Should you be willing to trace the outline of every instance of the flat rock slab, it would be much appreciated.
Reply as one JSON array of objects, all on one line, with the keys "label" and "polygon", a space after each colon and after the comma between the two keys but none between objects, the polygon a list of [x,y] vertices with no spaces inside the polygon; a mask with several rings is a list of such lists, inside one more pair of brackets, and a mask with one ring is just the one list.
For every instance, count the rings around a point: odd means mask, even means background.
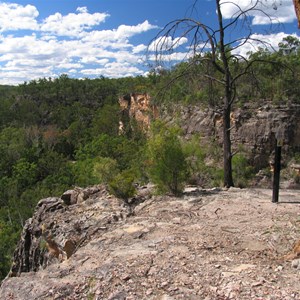
[{"label": "flat rock slab", "polygon": [[[74,205],[73,212],[64,214],[66,224],[75,224],[74,219],[86,220],[89,225],[81,234],[87,233],[86,240],[68,260],[54,263],[36,272],[22,273],[20,277],[8,278],[3,281],[0,291],[0,299],[146,299],[205,299],[234,299],[239,300],[256,299],[283,300],[300,299],[299,283],[300,273],[298,261],[285,261],[282,257],[291,251],[295,242],[300,239],[300,205],[294,202],[299,198],[299,190],[280,190],[280,204],[271,203],[272,191],[263,189],[230,189],[212,191],[190,190],[181,199],[165,196],[155,196],[136,206],[132,214],[126,218],[118,217],[124,210],[115,200],[95,199],[92,206],[84,206],[86,202]],[[104,225],[106,229],[98,229]]]}]

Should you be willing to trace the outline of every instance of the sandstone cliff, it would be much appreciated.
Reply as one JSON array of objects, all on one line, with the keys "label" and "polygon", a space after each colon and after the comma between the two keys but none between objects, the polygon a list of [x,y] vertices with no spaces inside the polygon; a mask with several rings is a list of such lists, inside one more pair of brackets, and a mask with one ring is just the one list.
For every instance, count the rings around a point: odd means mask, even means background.
[{"label": "sandstone cliff", "polygon": [[[283,156],[289,155],[295,151],[300,151],[300,105],[276,106],[270,104],[266,104],[260,107],[255,107],[247,106],[233,110],[231,117],[231,133],[232,143],[234,150],[241,146],[248,155],[252,164],[258,170],[269,165],[270,159],[275,146],[275,134],[279,126],[283,126],[284,135]],[[210,143],[213,137],[221,147],[223,138],[222,129],[222,112],[207,108],[202,108],[198,106],[175,106],[166,112],[162,111],[162,115],[168,122],[172,123],[176,122],[183,129],[184,135],[188,138],[191,134],[198,133],[200,134],[204,142]]]},{"label": "sandstone cliff", "polygon": [[[27,221],[15,255],[11,275],[3,281],[0,290],[0,299],[37,299],[111,299],[207,299],[299,299],[300,261],[297,257],[299,253],[292,253],[293,245],[299,238],[299,224],[300,210],[298,192],[281,190],[279,206],[271,203],[271,191],[262,189],[242,190],[232,188],[228,190],[217,189],[205,190],[194,188],[187,189],[181,199],[167,196],[151,196],[151,187],[140,188],[137,196],[130,200],[128,204],[108,194],[104,186],[95,186],[84,189],[77,188],[67,192],[60,198],[48,198],[40,201],[32,218]],[[55,256],[49,249],[49,237],[54,241],[61,255]],[[288,261],[283,257],[288,257],[292,262]]]},{"label": "sandstone cliff", "polygon": [[[132,93],[119,98],[119,103],[122,113],[122,117],[128,117],[136,121],[144,131],[148,130],[150,126],[151,120],[158,117],[158,110],[156,106],[151,103],[151,97],[146,93],[142,94],[136,93]],[[121,133],[124,129],[124,123],[121,119],[120,126]]]},{"label": "sandstone cliff", "polygon": [[[274,137],[279,126],[283,128],[284,137],[283,150],[283,157],[291,156],[296,151],[300,152],[300,105],[292,104],[275,106],[269,102],[259,107],[254,107],[250,105],[246,105],[242,108],[237,108],[232,111],[231,116],[231,136],[233,149],[234,151],[242,147],[244,152],[248,155],[251,165],[253,165],[257,171],[268,166],[270,162],[273,158],[273,154],[276,142]],[[223,141],[222,124],[222,111],[211,108],[205,108],[196,105],[192,106],[174,105],[166,107],[157,107],[151,103],[151,97],[147,94],[142,94],[134,93],[119,98],[119,103],[123,117],[135,120],[141,127],[145,131],[149,130],[151,122],[159,117],[165,120],[171,124],[175,123],[181,127],[184,135],[188,138],[193,134],[199,134],[205,143],[211,143],[214,139],[221,149]],[[120,131],[124,130],[124,122],[120,121]]]},{"label": "sandstone cliff", "polygon": [[[292,104],[275,106],[271,104],[265,104],[262,106],[258,106],[245,105],[241,108],[234,109],[231,114],[231,138],[234,151],[242,146],[247,153],[252,165],[258,170],[267,167],[272,159],[275,145],[275,134],[280,125],[283,129],[284,135],[283,152],[283,158],[293,155],[293,153],[300,151],[300,105]],[[201,135],[203,141],[210,144],[213,138],[222,148],[223,135],[222,130],[222,111],[211,108],[204,108],[198,105],[193,106],[173,105],[167,108],[162,106],[158,107],[152,104],[149,94],[139,94],[135,93],[119,98],[119,104],[123,113],[123,117],[135,120],[141,127],[145,131],[149,130],[151,121],[160,117],[171,124],[176,123],[182,128],[184,135],[188,138],[193,134],[197,133]],[[120,131],[124,130],[124,122],[120,121]]]}]

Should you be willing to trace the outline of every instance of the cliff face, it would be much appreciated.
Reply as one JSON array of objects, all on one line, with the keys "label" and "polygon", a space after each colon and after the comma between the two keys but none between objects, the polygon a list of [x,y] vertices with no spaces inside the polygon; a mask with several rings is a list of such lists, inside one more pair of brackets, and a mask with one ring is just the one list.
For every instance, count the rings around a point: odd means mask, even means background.
[{"label": "cliff face", "polygon": [[[210,190],[187,189],[181,198],[152,196],[149,186],[139,190],[139,194],[128,205],[107,193],[104,187],[96,186],[85,189],[77,189],[67,192],[60,198],[48,198],[40,201],[32,218],[26,223],[15,256],[11,276],[3,281],[0,290],[0,299],[38,300],[49,299],[73,300],[92,299],[128,300],[153,299],[255,299],[269,297],[273,299],[300,299],[299,289],[300,253],[292,250],[295,238],[299,237],[299,223],[300,208],[297,204],[298,194],[294,191],[281,191],[281,204],[275,205],[271,203],[271,190],[214,189]],[[59,250],[57,257],[51,249],[54,243]]]},{"label": "cliff face", "polygon": [[[150,96],[146,93],[142,94],[134,93],[119,98],[119,103],[123,116],[127,116],[131,119],[134,119],[144,131],[148,130],[150,126],[151,120],[158,117],[158,110],[156,106],[152,104]],[[125,127],[121,119],[120,126],[120,132]]]},{"label": "cliff face", "polygon": [[121,218],[125,218],[130,212],[129,207],[124,205],[122,201],[110,196],[103,186],[95,186],[84,189],[78,188],[65,192],[61,198],[55,197],[40,200],[37,206],[33,217],[26,221],[21,238],[14,255],[13,263],[9,277],[19,276],[25,272],[35,272],[46,267],[55,262],[62,262],[71,257],[75,253],[77,249],[85,244],[95,235],[97,231],[106,230],[107,226],[111,226]]},{"label": "cliff face", "polygon": [[[231,114],[231,135],[233,150],[234,151],[242,147],[244,152],[246,152],[251,163],[257,170],[267,167],[272,159],[276,142],[275,135],[280,125],[283,130],[284,135],[282,156],[286,156],[296,151],[300,151],[300,105],[275,106],[270,104],[266,104],[260,107],[252,107],[249,105],[242,108],[234,109]],[[149,130],[151,121],[160,117],[171,124],[175,123],[179,125],[182,130],[184,135],[188,138],[193,134],[200,134],[201,138],[207,143],[211,143],[212,139],[216,141],[221,149],[223,141],[222,112],[213,110],[212,108],[203,108],[199,106],[190,106],[175,105],[165,111],[163,107],[159,108],[151,103],[151,97],[147,94],[131,94],[119,98],[119,103],[124,116],[136,120],[144,131]],[[120,121],[120,131],[124,130],[124,124]]]},{"label": "cliff face", "polygon": [[[234,109],[231,115],[231,134],[233,149],[235,150],[241,146],[244,148],[256,169],[260,169],[265,167],[269,164],[270,156],[274,150],[275,144],[275,135],[279,126],[283,127],[284,136],[283,155],[286,155],[292,151],[300,151],[300,105],[284,106],[276,107],[267,104],[257,108],[245,107],[242,109]],[[202,109],[196,106],[190,106],[184,107],[173,107],[173,111],[163,114],[165,119],[171,123],[175,120],[183,130],[184,134],[188,137],[192,134],[199,133],[203,140],[209,143],[213,137],[221,147],[223,138],[222,127],[222,117],[221,113],[210,109]]]},{"label": "cliff face", "polygon": [[300,30],[300,0],[293,0],[296,14],[298,21],[298,27]]}]

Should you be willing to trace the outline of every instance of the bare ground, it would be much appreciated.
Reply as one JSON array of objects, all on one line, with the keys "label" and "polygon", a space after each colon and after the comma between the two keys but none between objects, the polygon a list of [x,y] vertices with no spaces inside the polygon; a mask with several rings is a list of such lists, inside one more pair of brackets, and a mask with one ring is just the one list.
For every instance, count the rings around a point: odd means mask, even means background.
[{"label": "bare ground", "polygon": [[108,299],[112,300],[131,299],[169,300],[176,299],[222,300],[227,299],[281,299],[300,299],[300,261],[296,258],[288,260],[284,259],[285,255],[290,254],[295,243],[300,240],[300,193],[296,190],[280,190],[280,204],[271,203],[272,191],[264,189],[238,189],[232,188],[226,191],[219,189],[207,190],[189,189],[182,198],[163,196],[155,196],[136,206],[133,215],[124,220],[119,221],[106,230],[99,230],[87,244],[81,248],[69,259],[61,263],[56,263],[36,273],[28,273],[16,278],[8,278],[3,284],[0,291],[0,299]]}]

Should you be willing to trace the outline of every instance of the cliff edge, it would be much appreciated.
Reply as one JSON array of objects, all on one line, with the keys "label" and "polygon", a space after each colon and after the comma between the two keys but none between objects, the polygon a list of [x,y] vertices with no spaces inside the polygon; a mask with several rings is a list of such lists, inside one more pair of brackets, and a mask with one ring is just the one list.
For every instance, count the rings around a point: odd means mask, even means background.
[{"label": "cliff edge", "polygon": [[[14,257],[14,261],[10,275],[2,283],[0,290],[0,299],[135,299],[296,299],[300,299],[299,285],[300,273],[300,243],[298,254],[297,242],[300,238],[300,213],[299,190],[280,190],[280,204],[272,204],[271,199],[271,190],[261,189],[216,189],[206,190],[195,188],[186,189],[181,199],[169,196],[152,196],[150,187],[141,188],[138,195],[127,204],[108,194],[104,186],[95,186],[84,189],[77,188],[67,192],[60,198],[48,198],[40,201],[32,218],[27,221]],[[51,250],[52,246],[58,248],[56,252]]]}]

